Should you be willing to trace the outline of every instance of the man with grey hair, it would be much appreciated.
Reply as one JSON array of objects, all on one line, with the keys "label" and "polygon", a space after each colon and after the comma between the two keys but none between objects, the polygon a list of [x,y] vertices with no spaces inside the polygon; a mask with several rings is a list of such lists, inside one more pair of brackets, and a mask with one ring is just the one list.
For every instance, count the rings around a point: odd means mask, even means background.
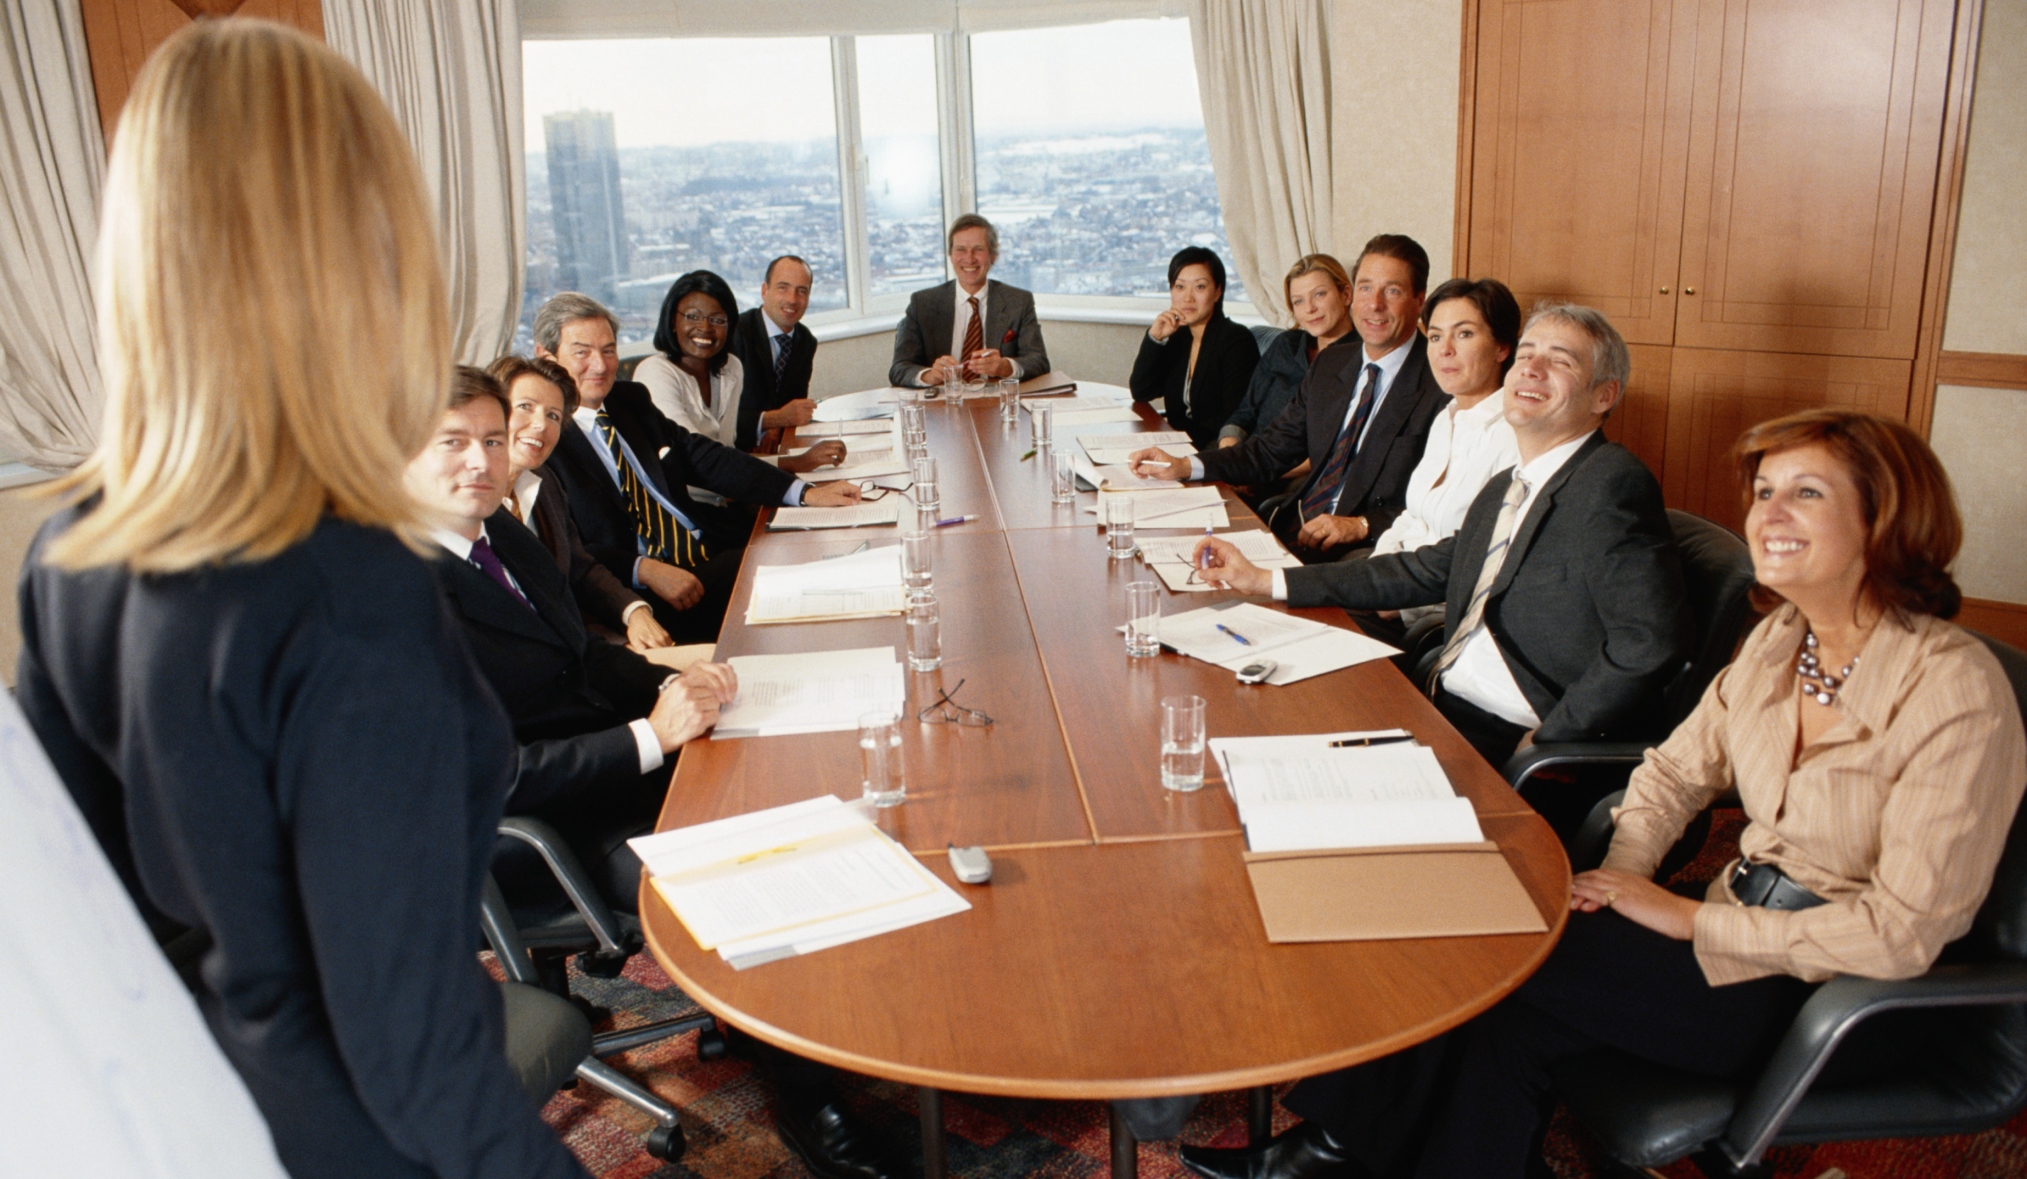
[{"label": "man with grey hair", "polygon": [[986,218],[970,212],[953,220],[946,239],[954,280],[914,294],[896,331],[889,383],[898,386],[940,387],[950,375],[983,380],[1035,378],[1049,371],[1049,363],[1030,292],[987,279],[1000,248],[996,230]]},{"label": "man with grey hair", "polygon": [[1537,307],[1525,326],[1504,389],[1506,418],[1516,435],[1521,463],[1487,482],[1454,537],[1416,551],[1269,573],[1255,567],[1226,542],[1209,538],[1199,544],[1205,580],[1305,607],[1329,604],[1366,611],[1447,603],[1446,641],[1432,668],[1433,702],[1467,740],[1495,767],[1528,743],[1653,738],[1661,693],[1687,654],[1690,627],[1679,560],[1657,482],[1637,456],[1604,438],[1600,427],[1623,395],[1630,368],[1625,342],[1602,314],[1588,307],[1551,302]]}]

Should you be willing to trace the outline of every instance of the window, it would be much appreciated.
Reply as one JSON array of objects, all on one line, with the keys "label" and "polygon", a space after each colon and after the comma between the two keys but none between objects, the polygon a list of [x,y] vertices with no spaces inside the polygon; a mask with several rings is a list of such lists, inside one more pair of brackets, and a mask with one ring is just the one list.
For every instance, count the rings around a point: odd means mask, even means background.
[{"label": "window", "polygon": [[[528,258],[520,349],[539,303],[559,290],[579,288],[608,302],[623,319],[622,344],[649,341],[662,298],[677,275],[699,267],[718,271],[742,301],[756,298],[767,260],[786,252],[807,257],[815,276],[810,313],[818,321],[897,310],[910,292],[947,279],[943,230],[954,215],[974,206],[1001,228],[1003,249],[994,275],[1055,302],[1146,309],[1142,300],[1166,300],[1166,260],[1183,244],[1204,244],[1229,258],[1203,127],[1186,20],[1163,19],[978,34],[526,41],[523,60],[528,150]],[[1235,279],[1227,301],[1244,299]]]}]

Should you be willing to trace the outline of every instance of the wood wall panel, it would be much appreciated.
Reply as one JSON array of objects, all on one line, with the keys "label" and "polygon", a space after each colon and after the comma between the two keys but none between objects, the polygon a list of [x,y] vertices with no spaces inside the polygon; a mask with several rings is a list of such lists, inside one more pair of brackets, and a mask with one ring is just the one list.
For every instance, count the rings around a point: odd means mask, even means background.
[{"label": "wood wall panel", "polygon": [[2020,649],[2027,650],[2027,605],[2005,602],[1966,598],[1963,603],[1961,611],[1953,621],[1962,626],[1982,633]]},{"label": "wood wall panel", "polygon": [[1915,353],[1952,46],[1954,3],[1940,0],[1704,0],[1700,12],[1680,277],[1683,293],[1674,342],[1699,347],[1908,358]]},{"label": "wood wall panel", "polygon": [[1672,350],[1666,347],[1630,344],[1631,372],[1625,395],[1606,422],[1605,431],[1608,438],[1624,445],[1645,462],[1658,478],[1664,477],[1665,471]]},{"label": "wood wall panel", "polygon": [[1484,0],[1476,33],[1475,143],[1470,154],[1470,223],[1466,273],[1500,278],[1514,290],[1524,308],[1545,297],[1566,298],[1596,307],[1610,316],[1630,343],[1669,344],[1676,314],[1673,277],[1678,257],[1694,32],[1694,0],[1627,3],[1623,0]]},{"label": "wood wall panel", "polygon": [[1939,354],[1935,368],[1937,384],[2027,390],[2027,355],[1946,351]]},{"label": "wood wall panel", "polygon": [[1744,515],[1726,457],[1746,427],[1804,409],[1828,406],[1860,410],[1896,419],[1905,418],[1912,362],[1899,360],[1681,348],[1673,349],[1664,491],[1669,506],[1699,513],[1734,528],[1741,528]]},{"label": "wood wall panel", "polygon": [[132,83],[149,56],[162,41],[191,22],[193,12],[265,18],[293,25],[322,39],[323,29],[320,0],[186,0],[181,4],[168,0],[81,0],[81,9],[102,128],[108,147]]}]

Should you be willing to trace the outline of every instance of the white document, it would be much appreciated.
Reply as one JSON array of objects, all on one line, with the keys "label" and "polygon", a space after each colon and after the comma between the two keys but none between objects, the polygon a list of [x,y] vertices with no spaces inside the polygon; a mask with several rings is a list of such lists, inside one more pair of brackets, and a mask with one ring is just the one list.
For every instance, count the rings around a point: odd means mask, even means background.
[{"label": "white document", "polygon": [[1128,405],[1118,405],[1091,408],[1079,408],[1059,410],[1054,414],[1053,421],[1059,426],[1072,426],[1120,422],[1140,422],[1139,415]]},{"label": "white document", "polygon": [[798,564],[756,567],[746,623],[750,624],[894,615],[906,608],[900,546],[889,546],[834,558],[820,559]]},{"label": "white document", "polygon": [[804,473],[802,477],[811,482],[829,482],[838,480],[861,481],[908,475],[909,466],[890,451],[886,451],[862,460],[856,455],[848,455],[845,463],[835,467],[825,467]]},{"label": "white document", "polygon": [[859,715],[877,711],[901,712],[906,699],[902,667],[892,646],[837,651],[732,657],[729,661],[739,680],[739,695],[722,708],[713,739],[856,730]]},{"label": "white document", "polygon": [[[1136,524],[1152,524],[1158,528],[1172,525],[1154,523],[1166,517],[1214,507],[1221,509],[1224,501],[1219,489],[1213,486],[1186,486],[1167,488],[1156,487],[1143,491],[1134,491],[1136,507]],[[1097,514],[1100,508],[1094,503],[1082,509],[1088,514]]]},{"label": "white document", "polygon": [[1483,836],[1470,801],[1457,797],[1431,750],[1413,742],[1337,748],[1331,743],[1363,735],[1325,734],[1319,735],[1217,739],[1209,745],[1219,760],[1254,852],[1482,842]]},{"label": "white document", "polygon": [[[1299,560],[1289,553],[1273,533],[1264,529],[1228,532],[1219,538],[1235,546],[1248,560],[1263,567],[1282,567],[1281,562],[1299,564]],[[1166,562],[1189,564],[1192,552],[1201,538],[1185,537],[1161,537],[1151,539],[1139,545],[1142,558],[1149,563]]]},{"label": "white document", "polygon": [[[1281,686],[1362,663],[1399,654],[1398,650],[1380,641],[1347,629],[1326,627],[1323,632],[1280,645],[1268,655],[1279,664],[1265,682],[1275,686]],[[1212,661],[1235,672],[1253,661],[1254,655],[1234,652]]]},{"label": "white document", "polygon": [[1469,800],[1453,796],[1449,799],[1375,803],[1351,807],[1321,805],[1295,805],[1271,808],[1244,822],[1249,850],[1262,853],[1269,852],[1369,847],[1482,843],[1484,837]]},{"label": "white document", "polygon": [[767,526],[769,531],[801,530],[889,525],[898,523],[900,499],[889,497],[882,500],[839,507],[783,507],[776,509],[774,517]]},{"label": "white document", "polygon": [[1332,628],[1323,623],[1268,609],[1251,602],[1225,608],[1201,608],[1161,619],[1161,642],[1185,654],[1221,665],[1224,659],[1235,654],[1242,657],[1271,653],[1283,644],[1317,635]]},{"label": "white document", "polygon": [[813,412],[813,420],[817,422],[834,422],[892,417],[903,390],[890,386],[830,397],[818,401]]},{"label": "white document", "polygon": [[1179,481],[1137,476],[1129,466],[1122,463],[1099,466],[1083,455],[1072,452],[1073,469],[1079,479],[1089,488],[1111,492],[1136,492],[1179,489],[1185,485]]},{"label": "white document", "polygon": [[860,419],[856,420],[814,420],[810,423],[795,429],[796,440],[800,443],[809,444],[829,438],[890,433],[895,429],[893,421],[886,419]]},{"label": "white document", "polygon": [[1128,434],[1082,435],[1077,438],[1081,446],[1094,463],[1102,464],[1123,463],[1133,453],[1149,447],[1159,447],[1173,455],[1194,454],[1198,452],[1186,432],[1170,430]]},{"label": "white document", "polygon": [[785,933],[727,942],[719,946],[719,953],[735,971],[855,941],[969,910],[971,906],[952,889],[938,881],[939,888],[931,893],[871,911],[810,924]]}]

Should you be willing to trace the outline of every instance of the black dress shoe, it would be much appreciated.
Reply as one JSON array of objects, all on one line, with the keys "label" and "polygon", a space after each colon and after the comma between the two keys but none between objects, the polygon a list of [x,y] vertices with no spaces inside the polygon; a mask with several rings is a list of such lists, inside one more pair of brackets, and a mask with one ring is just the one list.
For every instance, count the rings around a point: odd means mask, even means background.
[{"label": "black dress shoe", "polygon": [[1314,1123],[1300,1123],[1259,1148],[1231,1149],[1185,1146],[1180,1149],[1180,1161],[1193,1172],[1208,1179],[1370,1179],[1370,1173]]},{"label": "black dress shoe", "polygon": [[840,1103],[832,1101],[798,1110],[790,1110],[787,1103],[777,1102],[775,1120],[781,1138],[814,1174],[825,1179],[909,1179],[909,1171],[895,1157],[883,1139],[856,1120]]}]

